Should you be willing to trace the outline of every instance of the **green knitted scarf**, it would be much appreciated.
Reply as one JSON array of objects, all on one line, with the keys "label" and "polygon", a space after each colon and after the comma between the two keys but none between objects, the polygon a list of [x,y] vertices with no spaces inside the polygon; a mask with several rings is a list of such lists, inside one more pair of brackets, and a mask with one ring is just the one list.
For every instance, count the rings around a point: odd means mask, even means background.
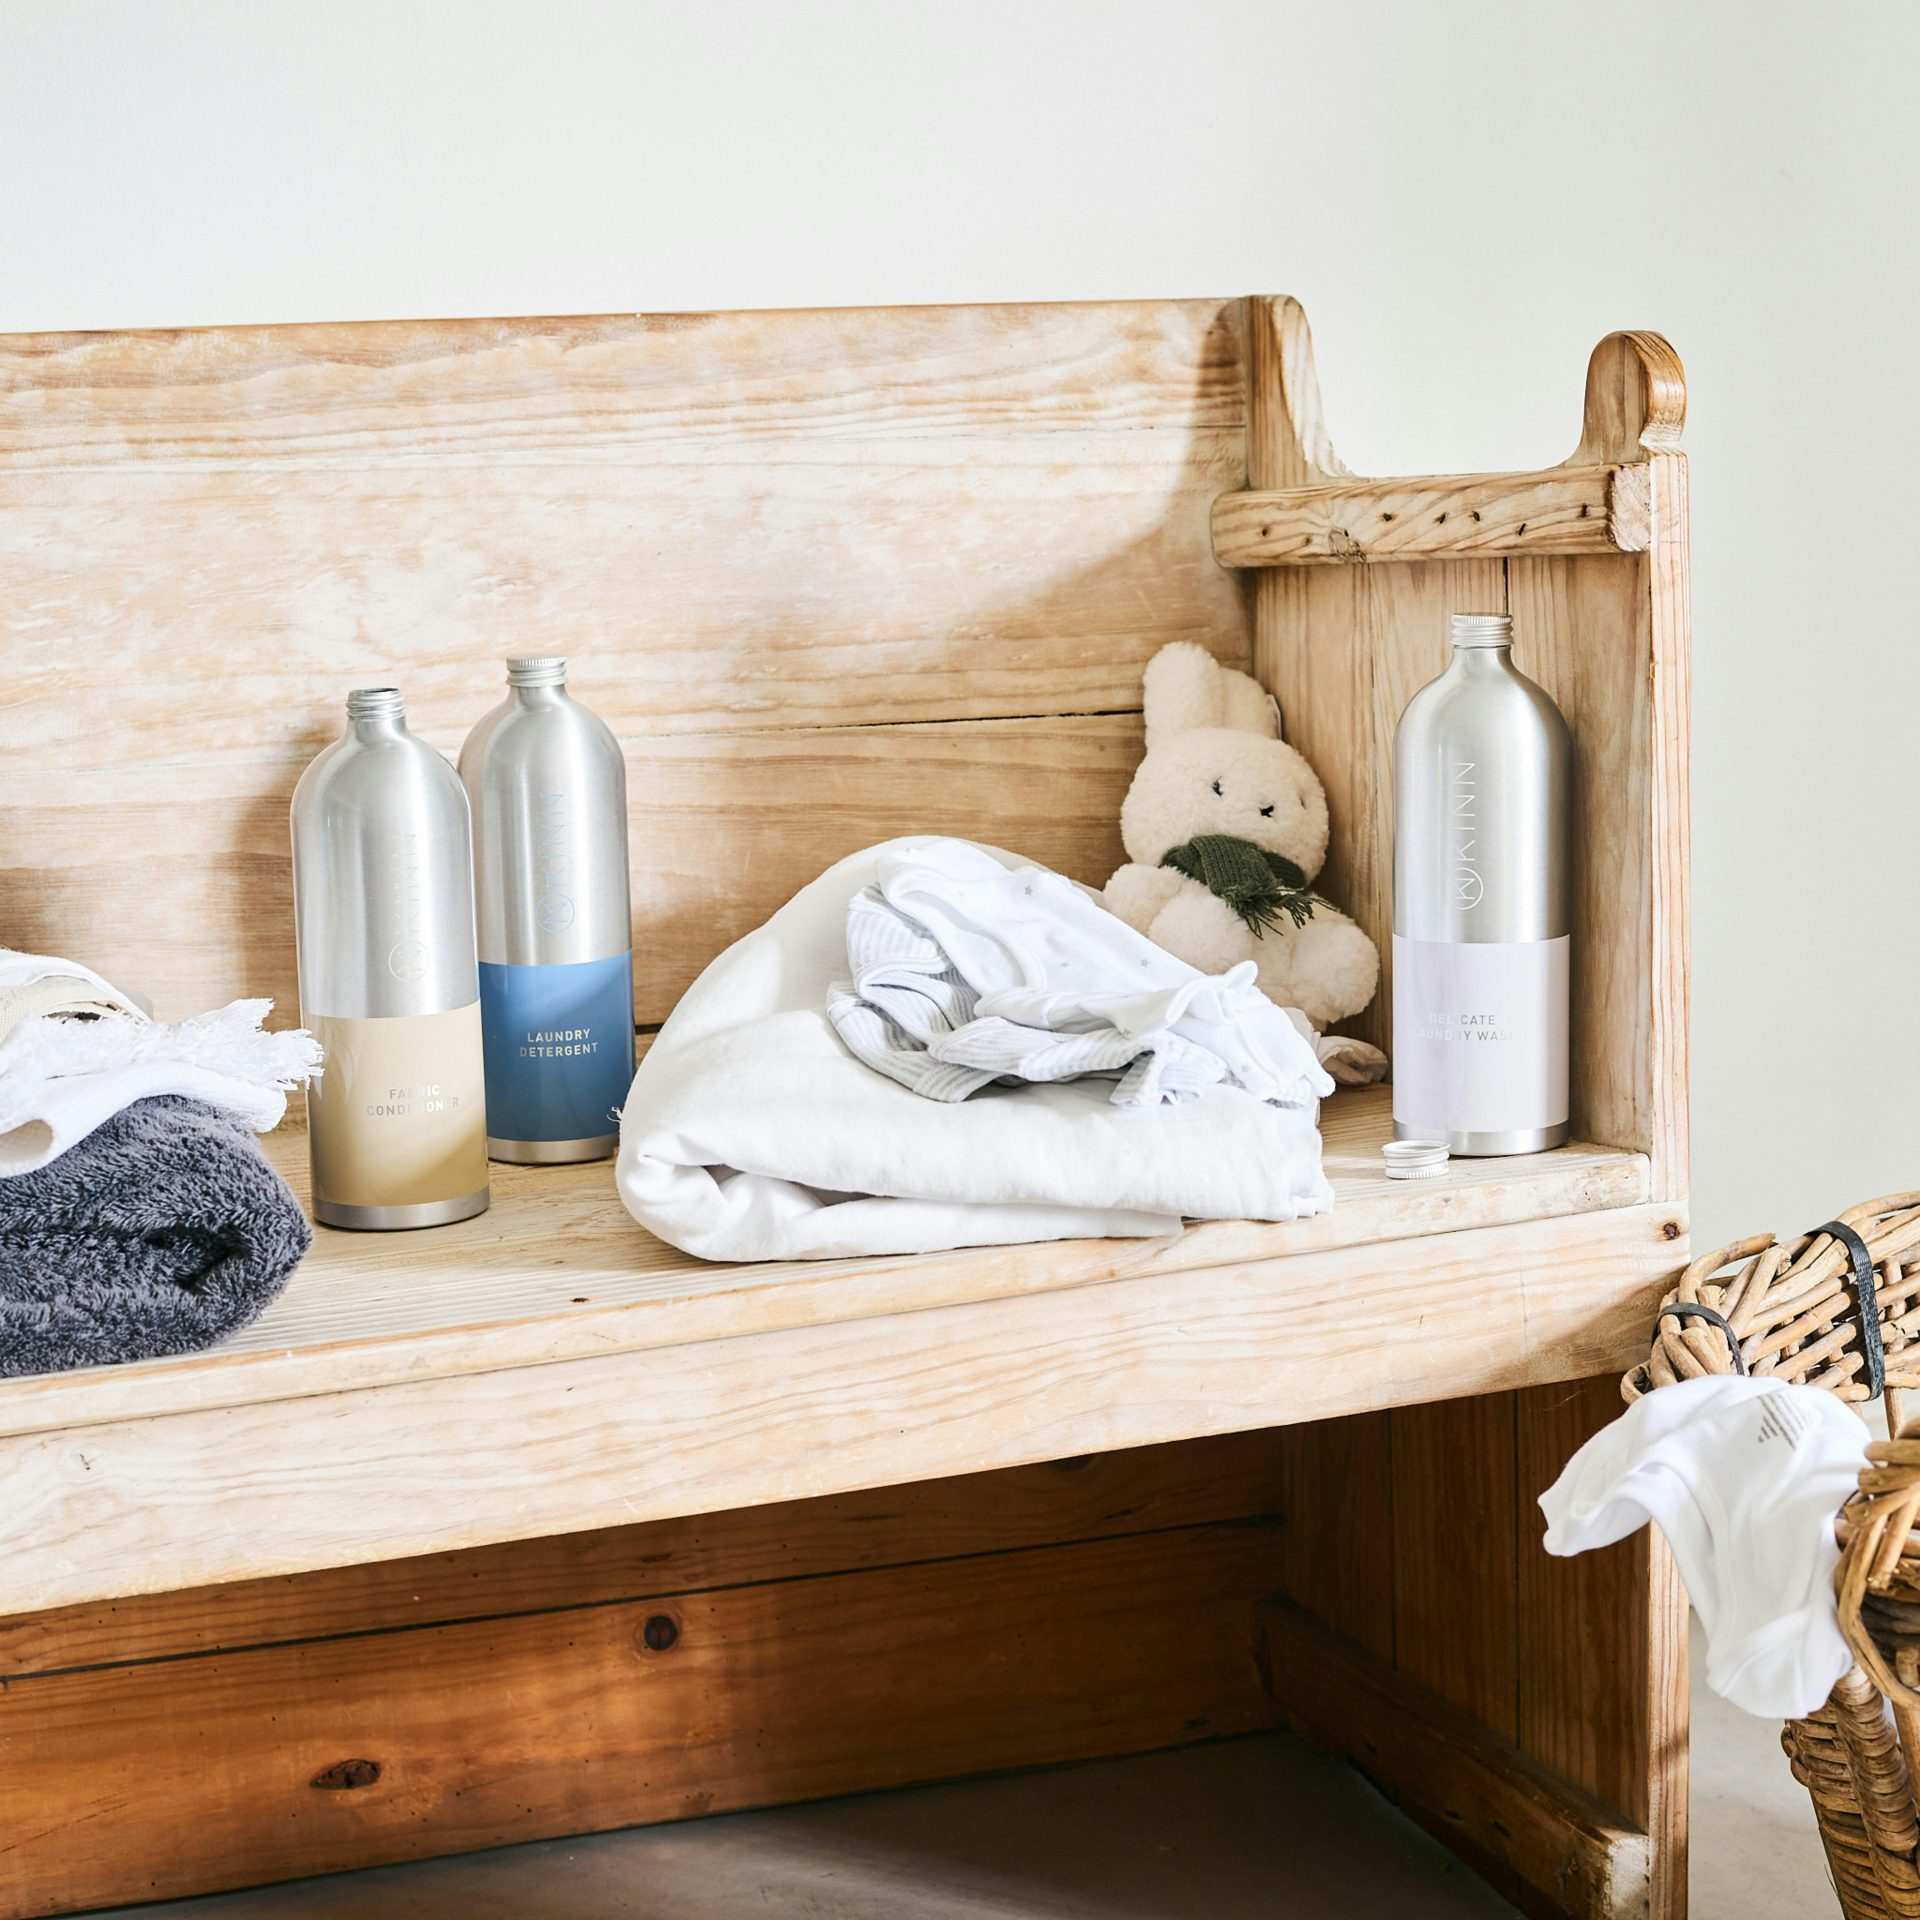
[{"label": "green knitted scarf", "polygon": [[1207,833],[1168,850],[1160,864],[1204,885],[1224,902],[1257,937],[1280,929],[1282,912],[1299,928],[1313,916],[1315,900],[1303,871],[1292,862],[1239,837]]}]

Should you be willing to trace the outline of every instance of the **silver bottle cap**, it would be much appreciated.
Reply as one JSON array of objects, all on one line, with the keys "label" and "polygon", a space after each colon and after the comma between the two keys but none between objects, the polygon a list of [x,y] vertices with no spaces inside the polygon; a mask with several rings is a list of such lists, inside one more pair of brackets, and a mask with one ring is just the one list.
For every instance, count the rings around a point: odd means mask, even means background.
[{"label": "silver bottle cap", "polygon": [[1448,1148],[1443,1141],[1394,1140],[1384,1144],[1381,1151],[1387,1177],[1397,1179],[1416,1179],[1434,1177],[1445,1171],[1449,1158]]},{"label": "silver bottle cap", "polygon": [[1512,618],[1506,613],[1456,613],[1450,615],[1450,639],[1453,647],[1477,647],[1510,646],[1512,642]]},{"label": "silver bottle cap", "polygon": [[565,656],[519,656],[507,658],[508,682],[513,687],[532,687],[564,685],[567,678],[568,662]]}]

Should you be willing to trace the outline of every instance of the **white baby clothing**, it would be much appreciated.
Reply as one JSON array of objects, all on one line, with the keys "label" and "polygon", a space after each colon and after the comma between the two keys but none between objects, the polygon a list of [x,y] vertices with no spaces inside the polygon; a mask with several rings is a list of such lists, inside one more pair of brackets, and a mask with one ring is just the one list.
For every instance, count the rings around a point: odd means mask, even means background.
[{"label": "white baby clothing", "polygon": [[1155,1105],[1230,1084],[1278,1105],[1309,1107],[1334,1086],[1319,1064],[1304,1015],[1287,1016],[1258,989],[1252,961],[1216,978],[1201,974],[1110,913],[1090,891],[1036,864],[1009,865],[968,842],[936,838],[881,852],[878,878],[849,902],[846,933],[851,983],[836,984],[827,1003],[833,1025],[857,1058],[927,1098],[957,1102],[996,1082],[1062,1081],[1092,1074],[1111,1078],[1116,1105]]},{"label": "white baby clothing", "polygon": [[1866,1426],[1844,1402],[1822,1390],[1767,1377],[1715,1376],[1682,1381],[1647,1394],[1581,1448],[1539,1503],[1547,1519],[1546,1550],[1561,1557],[1611,1544],[1653,1520],[1672,1549],[1708,1642],[1707,1680],[1714,1690],[1753,1714],[1776,1718],[1800,1717],[1820,1708],[1853,1661],[1839,1626],[1833,1578],[1839,1555],[1833,1523],[1865,1464]]},{"label": "white baby clothing", "polygon": [[178,1023],[155,1022],[131,998],[79,964],[0,948],[0,1178],[30,1173],[47,1164],[135,1101],[158,1095],[185,1095],[235,1114],[256,1131],[269,1131],[284,1117],[287,1092],[317,1071],[321,1050],[306,1031],[267,1033],[260,1029],[272,1002],[246,999]]},{"label": "white baby clothing", "polygon": [[[1286,1220],[1326,1210],[1333,1198],[1321,1166],[1313,1050],[1276,1014],[1297,1054],[1274,1053],[1276,1082],[1300,1089],[1300,1103],[1281,1106],[1224,1080],[1168,1104],[1115,1104],[1113,1078],[1077,1078],[1016,1087],[982,1085],[967,1099],[928,1099],[855,1056],[827,1016],[830,991],[847,977],[849,903],[888,877],[954,858],[953,843],[919,839],[887,843],[841,861],[712,963],[682,998],[639,1067],[623,1114],[616,1183],[631,1214],[659,1237],[704,1258],[732,1261],[885,1254],[1077,1237],[1174,1235],[1186,1216]],[[1004,871],[1026,866],[1011,856],[968,847]],[[966,1072],[1000,1079],[1000,1067],[958,1065]]]}]

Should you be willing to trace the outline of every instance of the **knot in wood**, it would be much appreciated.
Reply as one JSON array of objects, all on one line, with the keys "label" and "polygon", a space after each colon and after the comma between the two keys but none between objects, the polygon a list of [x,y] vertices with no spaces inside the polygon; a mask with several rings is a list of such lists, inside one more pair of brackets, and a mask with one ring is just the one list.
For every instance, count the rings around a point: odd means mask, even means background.
[{"label": "knot in wood", "polygon": [[331,1791],[351,1790],[372,1785],[380,1779],[382,1770],[379,1762],[364,1758],[355,1758],[338,1762],[315,1775],[309,1785],[315,1789]]}]

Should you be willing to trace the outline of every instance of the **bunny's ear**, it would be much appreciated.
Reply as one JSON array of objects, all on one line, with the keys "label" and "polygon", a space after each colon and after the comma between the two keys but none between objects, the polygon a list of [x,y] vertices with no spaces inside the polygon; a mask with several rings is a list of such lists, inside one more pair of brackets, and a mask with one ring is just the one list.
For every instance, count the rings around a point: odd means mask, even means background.
[{"label": "bunny's ear", "polygon": [[1194,642],[1174,642],[1160,649],[1145,668],[1143,700],[1149,747],[1189,729],[1223,725],[1221,684],[1225,676],[1206,648]]},{"label": "bunny's ear", "polygon": [[1281,738],[1280,712],[1277,701],[1248,674],[1232,669],[1218,669],[1221,710],[1219,724],[1272,739]]},{"label": "bunny's ear", "polygon": [[1221,667],[1202,645],[1186,641],[1164,646],[1147,665],[1144,677],[1144,704],[1149,743],[1196,727],[1226,727],[1274,740],[1282,736],[1278,704],[1248,673]]}]

